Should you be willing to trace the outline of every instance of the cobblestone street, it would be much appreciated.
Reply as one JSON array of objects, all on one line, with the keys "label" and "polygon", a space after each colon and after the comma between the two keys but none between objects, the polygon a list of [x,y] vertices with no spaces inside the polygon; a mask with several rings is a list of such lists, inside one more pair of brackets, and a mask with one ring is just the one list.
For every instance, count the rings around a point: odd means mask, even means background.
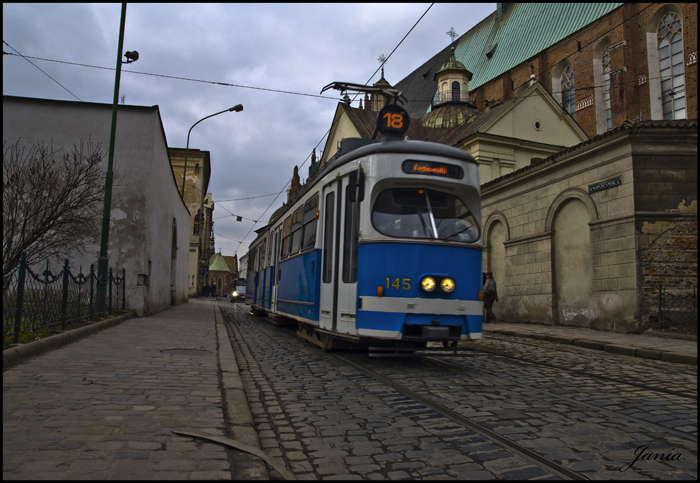
[{"label": "cobblestone street", "polygon": [[[343,355],[422,397],[426,397],[520,446],[590,479],[683,479],[696,475],[696,368],[614,355],[538,341],[518,344],[501,335],[477,344],[476,348],[510,353],[508,358],[484,352],[469,352],[467,356],[420,359],[367,358],[365,354]],[[433,477],[467,479],[526,479],[559,476],[521,453],[505,446],[367,375],[285,331],[247,313],[244,305],[220,305],[227,323],[262,445],[266,452],[285,461],[297,478],[414,479]],[[640,460],[626,468],[646,446],[649,451],[679,453],[675,460],[659,461]]]}]

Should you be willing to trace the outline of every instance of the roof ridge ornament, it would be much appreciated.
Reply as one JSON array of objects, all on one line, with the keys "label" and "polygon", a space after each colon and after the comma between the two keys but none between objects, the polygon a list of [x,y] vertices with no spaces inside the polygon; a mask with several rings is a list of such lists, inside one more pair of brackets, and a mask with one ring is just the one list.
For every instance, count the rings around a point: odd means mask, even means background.
[{"label": "roof ridge ornament", "polygon": [[451,27],[449,31],[446,32],[447,35],[450,36],[451,40],[451,42],[454,42],[455,38],[459,36],[455,31],[453,27]]}]

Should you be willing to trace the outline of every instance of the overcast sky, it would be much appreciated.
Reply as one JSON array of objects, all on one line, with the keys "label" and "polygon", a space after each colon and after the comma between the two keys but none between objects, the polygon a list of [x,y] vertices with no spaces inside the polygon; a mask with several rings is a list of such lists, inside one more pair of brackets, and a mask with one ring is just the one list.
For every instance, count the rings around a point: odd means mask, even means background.
[{"label": "overcast sky", "polygon": [[[244,255],[255,233],[286,200],[286,188],[297,164],[303,182],[307,178],[312,148],[320,155],[341,94],[333,89],[319,96],[321,88],[334,81],[374,84],[379,78],[380,54],[390,58],[385,65],[385,78],[394,85],[450,43],[450,28],[460,36],[496,10],[496,4],[415,3],[403,4],[235,4],[133,4],[127,6],[123,52],[137,50],[139,61],[122,67],[120,95],[128,105],[159,106],[168,147],[186,147],[188,129],[201,118],[243,103],[244,111],[221,114],[197,125],[190,134],[190,147],[211,152],[212,175],[208,191],[213,194],[216,249],[226,255]],[[121,10],[121,4],[63,4],[3,3],[3,52],[85,65],[85,67],[30,58],[32,64],[18,55],[3,55],[3,95],[112,104]],[[236,84],[237,88],[214,83]]]}]

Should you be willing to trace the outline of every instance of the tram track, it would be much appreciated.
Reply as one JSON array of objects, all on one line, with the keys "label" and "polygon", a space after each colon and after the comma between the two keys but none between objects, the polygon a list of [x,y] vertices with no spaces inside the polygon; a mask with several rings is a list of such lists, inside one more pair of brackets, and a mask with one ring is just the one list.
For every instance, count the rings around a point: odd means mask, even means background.
[{"label": "tram track", "polygon": [[[695,442],[697,442],[697,437],[693,435],[634,417],[616,412],[597,405],[559,394],[496,375],[489,373],[487,377],[499,379],[508,385],[517,384],[523,388],[542,393],[552,397],[565,400],[573,404],[586,407],[590,409],[603,412],[612,417],[622,418],[631,422],[656,428],[658,431]],[[488,350],[480,348],[468,348],[466,352],[490,354],[503,357],[525,363],[549,368],[614,383],[621,384],[640,389],[697,401],[697,396],[674,391],[612,378],[587,372],[583,372],[556,365],[548,364],[521,357],[508,355],[501,350]],[[400,385],[395,385],[397,390],[419,400],[425,399],[424,403],[444,414],[449,414],[450,419],[460,418],[466,422],[457,419],[460,423],[469,426],[468,420],[448,409],[423,397]],[[445,357],[454,357],[452,351],[438,348],[441,356],[431,356],[423,354],[422,351],[416,351],[416,356],[464,370],[464,366],[445,359]],[[337,353],[328,353],[373,377],[394,387],[395,383],[375,372],[353,362]],[[513,444],[511,441],[478,424],[471,422],[483,430],[483,434],[492,434]],[[289,328],[284,328],[287,332],[296,336],[295,330]],[[560,352],[578,355],[573,351],[559,350]],[[510,340],[504,341],[511,343],[518,343]],[[425,352],[430,352],[430,347]]]},{"label": "tram track", "polygon": [[336,353],[331,353],[330,355],[366,375],[384,383],[396,391],[419,402],[455,422],[495,442],[508,451],[532,462],[541,468],[550,472],[561,479],[574,480],[589,480],[586,476],[571,470],[525,447],[520,445],[472,420],[464,417],[430,399],[423,396],[397,383],[366,367],[356,363],[345,357]]},{"label": "tram track", "polygon": [[[527,461],[555,477],[564,480],[589,480],[589,478],[558,463],[493,431],[482,425],[453,411],[429,398],[422,396],[414,391],[387,378],[363,365],[359,364],[336,352],[319,352],[320,357],[334,359],[365,376],[380,382],[398,393],[418,403],[426,408],[446,418],[489,441],[495,443],[506,451]],[[295,329],[288,327],[280,327],[281,330],[301,340],[305,340],[296,334]],[[402,405],[406,406],[406,402],[402,401]]]},{"label": "tram track", "polygon": [[[522,388],[538,392],[553,397],[567,401],[574,404],[587,407],[594,410],[602,412],[612,417],[622,418],[632,422],[645,425],[656,429],[661,432],[670,434],[677,437],[691,441],[697,442],[697,437],[691,434],[683,432],[628,415],[623,414],[592,404],[539,388],[511,380],[507,378],[489,373],[488,376],[493,379],[501,380],[505,384],[516,384]],[[429,357],[425,357],[437,363],[446,364],[459,369],[464,369],[464,367],[457,363],[439,358]]]},{"label": "tram track", "polygon": [[[635,441],[655,441],[656,446],[692,455],[696,438],[686,425],[678,430],[653,422],[661,408],[679,406],[668,411],[669,415],[692,422],[692,410],[685,410],[695,399],[691,396],[670,394],[666,391],[648,396],[644,393],[658,388],[651,385],[623,385],[610,374],[593,380],[598,374],[584,374],[560,366],[566,357],[578,356],[572,363],[582,365],[588,362],[581,354],[568,352],[552,364],[527,358],[525,353],[506,358],[509,347],[463,352],[464,359],[442,350],[432,357],[429,347],[407,373],[403,362],[392,358],[374,358],[363,351],[325,353],[307,343],[304,349],[284,337],[272,339],[272,343],[240,332],[235,338],[237,345],[247,340],[254,342],[250,349],[241,348],[246,360],[239,365],[256,381],[255,402],[264,394],[266,399],[280,404],[300,437],[297,441],[307,458],[302,464],[289,459],[287,463],[296,475],[310,476],[309,468],[318,476],[328,469],[315,452],[349,452],[340,465],[348,474],[368,476],[387,475],[392,469],[392,463],[380,463],[386,459],[425,469],[426,473],[410,472],[414,478],[432,471],[461,475],[465,468],[441,459],[429,461],[429,452],[441,447],[460,458],[466,457],[493,475],[504,475],[507,480],[516,477],[548,477],[582,480],[617,471],[635,455]],[[410,437],[420,433],[426,442],[413,441],[398,450],[399,438],[387,445],[379,460],[355,452],[354,441],[375,433],[362,444],[383,445],[388,433]],[[334,436],[332,430],[327,430],[329,413],[341,415],[336,425],[351,430],[349,439],[339,446],[314,446],[319,438]],[[265,416],[259,411],[261,427],[277,428],[279,408]],[[259,362],[251,358],[265,347],[276,348]],[[504,472],[499,465],[511,458],[521,463],[509,463],[514,471]],[[274,330],[299,338],[294,330],[280,327]],[[645,368],[633,372],[635,378],[642,378]],[[281,390],[280,396],[271,396],[270,387]],[[297,402],[288,407],[284,399]],[[646,477],[660,474],[644,471]],[[352,398],[343,399],[343,394],[353,394]],[[623,375],[628,366],[618,368]],[[604,391],[595,391],[598,383]],[[545,383],[540,386],[540,372]],[[654,380],[662,376],[654,372]]]},{"label": "tram track", "polygon": [[[490,350],[483,348],[469,347],[467,351],[475,353],[484,353],[503,357],[525,363],[578,374],[619,384],[622,384],[640,389],[681,397],[697,401],[697,393],[693,394],[671,390],[614,378],[590,372],[583,372],[578,369],[574,369],[560,365],[546,363],[523,357],[511,355],[500,349],[494,350]],[[541,349],[541,347],[531,344],[505,339],[498,339],[493,339],[507,343],[531,346]],[[563,353],[577,355],[576,352],[557,349],[551,349]]]}]

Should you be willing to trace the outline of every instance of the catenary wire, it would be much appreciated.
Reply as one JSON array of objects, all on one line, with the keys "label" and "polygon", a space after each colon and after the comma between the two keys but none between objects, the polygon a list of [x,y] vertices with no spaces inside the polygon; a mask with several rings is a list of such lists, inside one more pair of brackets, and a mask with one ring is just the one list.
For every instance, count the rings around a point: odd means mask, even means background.
[{"label": "catenary wire", "polygon": [[[340,98],[311,94],[280,90],[261,87],[241,85],[217,81],[213,81],[160,74],[135,71],[126,69],[122,69],[121,73],[127,73],[167,78],[171,79],[225,86],[226,87],[234,87],[266,91],[279,93],[327,99],[338,101]],[[20,56],[26,59],[32,59],[65,64],[107,70],[116,70],[115,68],[98,66],[58,60],[42,58],[38,57],[26,56],[20,54],[4,53],[5,55]]]},{"label": "catenary wire", "polygon": [[8,53],[3,51],[3,55],[15,55],[19,56],[23,58],[28,62],[61,87],[81,102],[84,102],[80,98],[47,73],[35,64],[29,60],[30,57],[23,55],[3,39],[3,43],[16,52],[17,54]]},{"label": "catenary wire", "polygon": [[[429,7],[426,10],[392,51],[383,61],[379,68],[373,73],[365,84],[368,84],[403,42],[414,29],[432,7],[435,3],[431,3]],[[290,178],[272,202],[259,217],[260,220],[274,203],[282,192],[283,193],[287,186],[293,180]],[[325,133],[317,144],[314,149],[316,149],[331,131],[333,127],[331,124],[331,128]],[[244,242],[255,226],[255,223],[243,239]],[[306,162],[310,158],[310,154],[299,167],[299,168],[303,167]],[[354,98],[357,98],[358,93]],[[239,244],[239,248],[242,242]],[[237,253],[238,246],[236,250]]]}]

